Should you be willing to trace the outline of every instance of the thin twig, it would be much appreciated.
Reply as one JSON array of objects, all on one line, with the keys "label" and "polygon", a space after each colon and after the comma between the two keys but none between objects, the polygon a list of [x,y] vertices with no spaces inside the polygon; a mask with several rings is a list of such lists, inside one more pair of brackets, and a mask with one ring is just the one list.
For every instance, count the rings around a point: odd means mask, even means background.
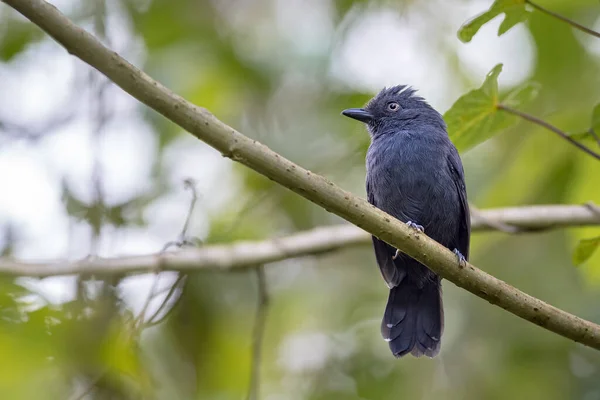
[{"label": "thin twig", "polygon": [[[146,322],[144,322],[146,311],[152,301],[158,294],[156,291],[158,287],[158,283],[161,275],[157,272],[152,286],[141,311],[133,326],[139,326],[140,330],[150,325],[155,325],[160,322],[154,321],[159,314],[164,309],[175,292],[177,287],[185,277],[185,275],[178,274],[177,278],[171,287],[165,298],[156,311]],[[187,237],[187,233],[191,219],[193,213],[197,202],[198,196],[195,182],[190,178],[184,179],[184,188],[191,191],[192,195],[185,221],[177,241],[172,241],[165,244],[159,254],[160,255],[164,254],[170,247],[176,247],[181,248],[185,246],[190,246],[195,244],[198,240],[191,241]],[[164,317],[159,320],[164,320]]]},{"label": "thin twig", "polygon": [[554,12],[544,8],[533,2],[529,0],[525,0],[526,3],[530,5],[534,8],[544,13],[560,20],[585,33],[589,34],[598,38],[600,38],[600,33],[595,31],[580,24],[574,21]]},{"label": "thin twig", "polygon": [[[173,290],[173,285],[167,287],[165,287],[155,292],[155,295],[158,296],[162,295],[163,294],[167,294],[167,296],[169,292]],[[176,282],[174,283],[177,283],[177,279]]]},{"label": "thin twig", "polygon": [[257,305],[252,340],[252,361],[250,381],[247,397],[247,400],[259,400],[260,378],[260,373],[262,354],[262,349],[264,338],[268,308],[269,298],[265,272],[263,264],[255,268],[257,279],[258,292]]},{"label": "thin twig", "polygon": [[538,118],[502,104],[497,104],[496,108],[520,117],[531,122],[543,127],[555,133],[572,144],[588,154],[599,160],[600,160],[600,154],[595,152],[584,145],[571,138],[567,133],[552,125]]},{"label": "thin twig", "polygon": [[140,312],[134,322],[133,326],[140,330],[144,323],[145,315],[150,304],[155,296],[155,292],[158,286],[158,283],[160,279],[160,273],[156,271],[152,286]]},{"label": "thin twig", "polygon": [[193,179],[188,178],[184,180],[184,188],[191,191],[192,196],[184,224],[182,230],[180,234],[180,241],[185,243],[186,239],[187,231],[189,227],[190,221],[197,202],[198,196],[195,183]]},{"label": "thin twig", "polygon": [[[185,284],[185,280],[187,276],[180,274],[175,282],[170,287],[166,296],[164,300],[159,307],[152,316],[148,318],[146,325],[148,327],[157,325],[164,321],[170,313],[175,307],[174,304],[162,317],[158,318],[160,314],[166,307],[171,298],[173,297],[177,289],[181,287],[182,291]],[[156,292],[157,297],[161,292]]]}]

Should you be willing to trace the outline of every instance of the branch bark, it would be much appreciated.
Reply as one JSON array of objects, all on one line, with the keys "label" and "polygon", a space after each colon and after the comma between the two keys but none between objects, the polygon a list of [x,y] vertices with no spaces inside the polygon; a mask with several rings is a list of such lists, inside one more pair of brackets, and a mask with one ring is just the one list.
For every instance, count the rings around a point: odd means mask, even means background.
[{"label": "branch bark", "polygon": [[[525,293],[469,264],[461,265],[452,252],[426,236],[411,229],[403,223],[371,205],[363,199],[343,190],[324,178],[296,165],[263,145],[245,136],[220,121],[205,109],[196,106],[170,91],[114,52],[105,47],[89,33],[75,25],[52,5],[43,0],[3,0],[44,30],[71,53],[97,69],[128,93],[219,151],[224,155],[251,168],[385,241],[427,266],[444,278],[480,297],[522,318],[558,334],[596,349],[600,350],[600,326],[563,311]],[[187,260],[187,266],[199,260],[189,258],[191,253],[181,253],[180,259]],[[137,260],[130,259],[128,265],[134,269]]]}]

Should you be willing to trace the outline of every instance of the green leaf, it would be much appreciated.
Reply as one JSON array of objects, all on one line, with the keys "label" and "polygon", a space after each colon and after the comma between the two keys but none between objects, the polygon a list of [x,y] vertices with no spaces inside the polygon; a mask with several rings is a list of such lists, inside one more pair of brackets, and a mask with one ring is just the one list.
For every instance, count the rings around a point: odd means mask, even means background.
[{"label": "green leaf", "polygon": [[[0,32],[0,61],[9,61],[20,53],[31,43],[37,40],[41,37],[41,33],[34,25],[17,21],[9,17],[8,21],[5,20],[0,22],[0,26],[3,28]],[[5,27],[1,25],[6,24]]]},{"label": "green leaf", "polygon": [[[482,86],[478,89],[473,90],[460,97],[444,115],[448,128],[449,136],[459,151],[465,151],[490,138],[497,133],[509,127],[519,121],[514,116],[498,111],[497,106],[500,103],[497,78],[502,70],[502,64],[497,64],[488,74]],[[517,107],[533,100],[538,93],[540,86],[534,82],[530,82],[514,89],[505,96],[502,103],[513,107]]]},{"label": "green leaf", "polygon": [[[600,104],[595,106],[595,107],[592,113],[592,118],[591,123],[590,130],[583,132],[568,135],[574,140],[582,142],[586,142],[589,144],[599,143],[597,137],[600,137]],[[591,133],[592,129],[595,135]]]},{"label": "green leaf", "polygon": [[103,210],[102,205],[95,202],[91,204],[88,204],[80,200],[68,189],[67,185],[63,183],[62,194],[62,198],[68,215],[73,217],[79,220],[83,220],[89,223],[95,234],[99,234],[101,229],[103,214]]},{"label": "green leaf", "polygon": [[572,257],[572,261],[575,266],[579,266],[588,260],[593,254],[596,250],[600,244],[600,236],[596,236],[598,237],[588,239],[584,239],[579,242],[574,252]]},{"label": "green leaf", "polygon": [[517,24],[526,20],[529,16],[530,12],[526,10],[525,4],[525,0],[495,0],[491,7],[485,12],[473,18],[462,26],[458,32],[458,37],[461,41],[466,43],[471,41],[474,36],[482,26],[490,21],[500,14],[504,13],[505,17],[498,30],[498,36],[501,36]]}]

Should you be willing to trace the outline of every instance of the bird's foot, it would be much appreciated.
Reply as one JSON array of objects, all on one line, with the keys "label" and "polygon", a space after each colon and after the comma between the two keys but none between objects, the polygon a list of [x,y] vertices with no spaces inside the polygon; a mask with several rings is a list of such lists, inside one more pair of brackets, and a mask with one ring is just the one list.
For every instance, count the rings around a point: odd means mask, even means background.
[{"label": "bird's foot", "polygon": [[467,263],[467,261],[465,257],[459,250],[455,248],[453,251],[456,256],[457,256],[458,260],[460,266],[465,267]]},{"label": "bird's foot", "polygon": [[424,227],[421,225],[419,225],[411,221],[407,221],[409,222],[406,222],[406,225],[413,229],[414,229],[422,233],[424,232]]},{"label": "bird's foot", "polygon": [[[409,227],[417,231],[422,233],[424,232],[424,228],[422,225],[416,224],[416,223],[412,221],[409,221],[405,223]],[[392,258],[392,260],[396,260],[400,255],[401,254],[400,250],[396,249],[396,253],[395,254]]]}]

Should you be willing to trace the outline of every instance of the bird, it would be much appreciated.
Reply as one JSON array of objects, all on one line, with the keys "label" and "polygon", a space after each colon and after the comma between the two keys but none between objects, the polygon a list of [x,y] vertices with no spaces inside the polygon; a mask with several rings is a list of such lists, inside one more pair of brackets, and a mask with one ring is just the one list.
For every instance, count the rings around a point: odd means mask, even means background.
[{"label": "bird", "polygon": [[[342,111],[342,115],[364,123],[371,138],[366,157],[366,190],[368,202],[406,224],[416,232],[421,232],[454,252],[459,263],[465,264],[469,256],[471,224],[464,171],[461,159],[447,132],[447,127],[442,116],[408,85],[399,85],[384,88],[362,108],[351,108]],[[408,354],[432,358],[439,354],[444,324],[441,277],[419,262],[372,235],[372,241],[376,262],[390,291],[381,324],[381,333],[396,359]]]}]

